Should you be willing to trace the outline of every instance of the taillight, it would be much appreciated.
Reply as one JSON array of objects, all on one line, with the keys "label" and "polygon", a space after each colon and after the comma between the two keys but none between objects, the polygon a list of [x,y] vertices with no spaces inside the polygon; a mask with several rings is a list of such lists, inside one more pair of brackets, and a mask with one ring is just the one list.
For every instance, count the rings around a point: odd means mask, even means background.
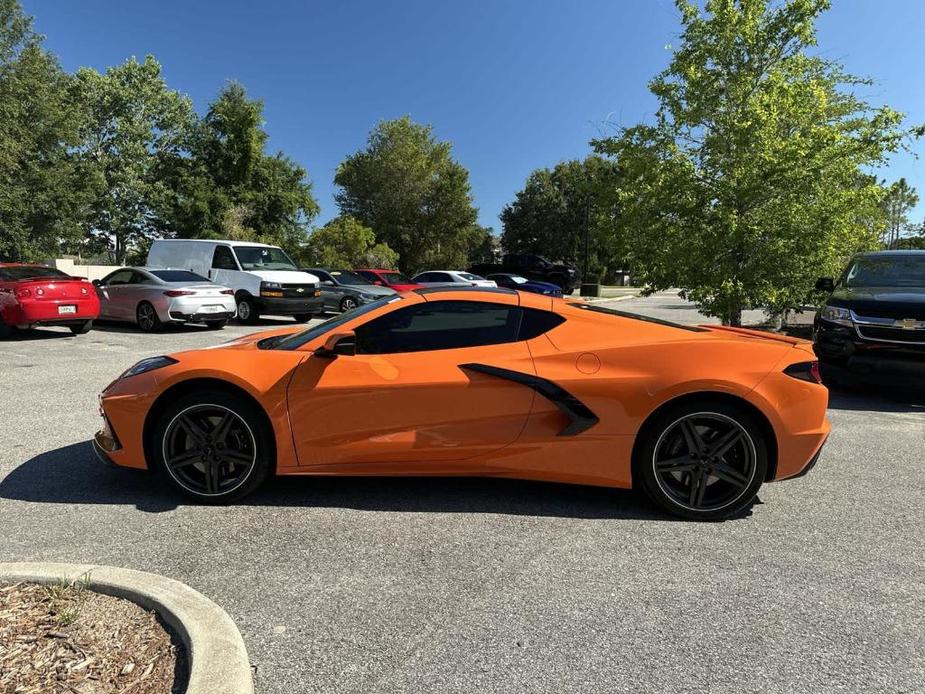
[{"label": "taillight", "polygon": [[196,294],[192,291],[180,290],[170,290],[163,292],[165,296],[171,297],[175,297],[186,296]]},{"label": "taillight", "polygon": [[27,288],[19,288],[14,291],[16,298],[27,298],[32,296],[31,290]]},{"label": "taillight", "polygon": [[220,290],[220,293],[226,295],[234,295],[234,290],[232,289],[222,289],[224,290]]},{"label": "taillight", "polygon": [[818,361],[810,361],[791,364],[783,372],[787,375],[800,380],[822,384],[822,380],[820,371]]}]

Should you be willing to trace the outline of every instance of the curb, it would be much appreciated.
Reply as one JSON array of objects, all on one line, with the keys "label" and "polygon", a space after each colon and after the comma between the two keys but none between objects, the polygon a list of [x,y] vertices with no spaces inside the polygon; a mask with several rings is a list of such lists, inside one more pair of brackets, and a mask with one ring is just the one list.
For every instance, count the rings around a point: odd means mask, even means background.
[{"label": "curb", "polygon": [[582,299],[586,303],[597,303],[621,301],[633,298],[636,298],[641,294],[637,293],[625,294],[615,297],[598,297]]},{"label": "curb", "polygon": [[0,580],[7,582],[57,583],[87,580],[89,590],[129,600],[146,609],[154,610],[176,633],[187,652],[190,672],[186,694],[253,694],[253,681],[245,645],[238,629],[224,610],[197,591],[178,581],[147,572],[106,566],[57,563],[0,563]]}]

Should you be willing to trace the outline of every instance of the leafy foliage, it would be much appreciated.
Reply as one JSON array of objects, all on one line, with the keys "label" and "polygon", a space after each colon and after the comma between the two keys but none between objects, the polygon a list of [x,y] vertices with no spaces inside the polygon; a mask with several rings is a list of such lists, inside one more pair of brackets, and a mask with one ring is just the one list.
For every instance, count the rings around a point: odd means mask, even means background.
[{"label": "leafy foliage", "polygon": [[41,38],[33,32],[30,18],[25,16],[15,0],[0,0],[0,259],[35,260],[57,253],[63,244],[74,244],[81,236],[80,221],[87,205],[87,178],[79,163],[69,156],[68,147],[77,143],[79,115],[72,102],[70,79],[61,69],[56,59],[41,47]]},{"label": "leafy foliage", "polygon": [[857,88],[869,82],[846,74],[838,64],[807,53],[815,43],[814,21],[829,5],[828,0],[707,0],[704,13],[692,2],[677,0],[683,27],[680,43],[668,67],[649,84],[660,104],[654,124],[640,124],[593,143],[597,152],[615,157],[625,175],[618,196],[622,216],[634,235],[632,258],[635,274],[653,290],[677,286],[705,312],[737,325],[743,308],[764,308],[775,314],[809,300],[815,276],[836,274],[850,253],[875,246],[882,223],[882,188],[864,170],[880,164],[902,144],[901,115],[888,108],[873,108],[856,96]]},{"label": "leafy foliage", "polygon": [[150,55],[141,64],[133,58],[102,74],[91,68],[80,68],[75,75],[76,98],[83,112],[77,157],[91,179],[96,191],[87,222],[93,235],[109,243],[112,259],[122,265],[131,247],[158,234],[156,208],[169,189],[157,174],[159,159],[180,154],[185,136],[194,121],[190,100],[168,88],[161,75],[160,64]]},{"label": "leafy foliage", "polygon": [[431,267],[465,267],[472,252],[484,242],[486,231],[476,225],[477,210],[473,205],[467,170],[452,158],[450,143],[437,141],[430,126],[419,125],[406,116],[399,119],[381,122],[370,134],[366,148],[350,156],[338,167],[334,181],[341,189],[335,196],[342,213],[353,217],[374,230],[378,239],[399,253],[401,269],[410,274]]},{"label": "leafy foliage", "polygon": [[398,263],[398,255],[386,243],[377,243],[373,230],[349,216],[339,216],[311,234],[305,247],[299,255],[302,265],[336,268],[372,267],[381,268],[395,268]]},{"label": "leafy foliage", "polygon": [[599,279],[625,266],[626,247],[614,192],[619,185],[619,169],[615,163],[599,156],[590,156],[583,161],[574,160],[560,163],[551,169],[539,169],[530,174],[523,189],[517,193],[514,201],[503,209],[501,216],[503,227],[502,245],[509,252],[531,252],[584,266],[586,230],[589,236],[587,277]]},{"label": "leafy foliage", "polygon": [[263,102],[249,99],[243,87],[235,82],[223,89],[203,119],[189,131],[184,150],[164,161],[159,173],[170,189],[160,209],[160,224],[171,235],[186,238],[226,238],[276,243],[295,254],[305,239],[306,227],[319,211],[304,169],[281,153],[270,155],[265,153],[267,135],[263,129]]},{"label": "leafy foliage", "polygon": [[886,220],[884,238],[884,245],[888,248],[898,247],[903,236],[912,229],[908,213],[918,204],[919,197],[915,189],[909,185],[905,178],[900,178],[887,189],[883,205]]}]

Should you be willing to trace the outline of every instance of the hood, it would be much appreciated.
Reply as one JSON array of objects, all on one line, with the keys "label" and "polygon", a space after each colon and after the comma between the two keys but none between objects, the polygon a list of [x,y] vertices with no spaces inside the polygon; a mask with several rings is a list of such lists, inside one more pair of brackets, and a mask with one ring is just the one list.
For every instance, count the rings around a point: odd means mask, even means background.
[{"label": "hood", "polygon": [[312,274],[306,272],[300,271],[268,270],[248,270],[248,271],[264,280],[272,282],[295,284],[300,284],[319,283],[319,278]]},{"label": "hood", "polygon": [[879,317],[898,319],[912,318],[918,320],[925,320],[925,287],[862,287],[856,288],[838,287],[826,302],[827,305],[847,308],[862,316]]},{"label": "hood", "polygon": [[252,348],[261,340],[271,337],[288,335],[305,330],[307,326],[301,325],[297,325],[257,332],[230,340],[220,344],[202,348],[200,349],[245,349]]}]

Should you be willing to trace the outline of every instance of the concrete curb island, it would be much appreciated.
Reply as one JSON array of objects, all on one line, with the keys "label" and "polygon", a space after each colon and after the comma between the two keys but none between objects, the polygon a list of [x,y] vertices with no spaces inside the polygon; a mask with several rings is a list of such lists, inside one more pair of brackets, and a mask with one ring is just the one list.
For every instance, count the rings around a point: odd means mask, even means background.
[{"label": "concrete curb island", "polygon": [[87,587],[93,591],[129,600],[146,609],[154,610],[175,632],[186,650],[189,666],[188,694],[253,694],[253,680],[245,645],[238,629],[224,610],[200,593],[181,582],[151,573],[107,566],[54,563],[0,563],[0,581],[14,583],[19,582],[50,583],[86,581]]}]

